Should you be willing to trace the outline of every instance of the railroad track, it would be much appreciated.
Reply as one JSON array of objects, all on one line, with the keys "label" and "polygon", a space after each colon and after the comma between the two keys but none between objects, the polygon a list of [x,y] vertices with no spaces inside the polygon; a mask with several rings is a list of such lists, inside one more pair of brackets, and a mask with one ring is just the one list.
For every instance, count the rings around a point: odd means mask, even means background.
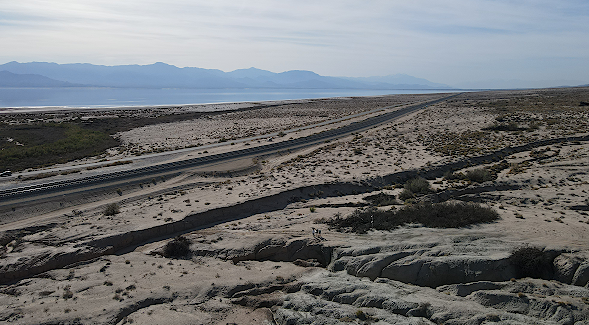
[{"label": "railroad track", "polygon": [[113,172],[70,180],[64,180],[0,190],[0,202],[21,197],[38,195],[54,191],[84,187],[97,184],[149,176],[157,173],[178,171],[191,168],[249,156],[258,156],[275,152],[299,148],[334,139],[353,132],[357,132],[374,127],[400,117],[404,115],[426,107],[449,99],[460,94],[456,94],[444,98],[406,107],[402,109],[373,117],[338,128],[295,139],[268,144],[260,146],[184,160],[127,170]]}]

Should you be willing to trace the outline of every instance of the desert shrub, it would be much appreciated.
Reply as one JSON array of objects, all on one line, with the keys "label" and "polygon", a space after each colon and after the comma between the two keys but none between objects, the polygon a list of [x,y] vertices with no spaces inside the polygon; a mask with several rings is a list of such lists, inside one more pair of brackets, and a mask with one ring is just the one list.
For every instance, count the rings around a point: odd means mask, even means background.
[{"label": "desert shrub", "polygon": [[469,180],[480,183],[493,180],[493,176],[490,171],[484,168],[479,168],[473,170],[467,171],[465,177]]},{"label": "desert shrub", "polygon": [[509,259],[511,263],[516,269],[518,277],[522,278],[525,277],[540,278],[550,276],[553,272],[553,263],[554,257],[540,248],[531,246],[523,246],[512,251]]},{"label": "desert shrub", "polygon": [[419,194],[426,194],[430,192],[431,188],[429,182],[425,179],[421,177],[417,177],[406,182],[404,186],[405,189],[411,191],[412,193]]},{"label": "desert shrub", "polygon": [[408,199],[413,198],[414,196],[413,192],[409,191],[411,190],[404,189],[398,196],[399,200],[404,201]]},{"label": "desert shrub", "polygon": [[106,205],[105,210],[104,208],[103,214],[107,216],[113,216],[119,213],[120,212],[120,208],[118,204],[116,203],[113,203]]},{"label": "desert shrub", "polygon": [[176,258],[185,256],[190,253],[190,242],[187,238],[182,236],[179,236],[168,242],[164,247],[163,255],[168,258],[172,257]]},{"label": "desert shrub", "polygon": [[391,205],[396,203],[395,197],[396,196],[380,192],[382,193],[377,194],[364,197],[363,200],[370,202],[373,205],[382,205],[380,206],[387,205]]},{"label": "desert shrub", "polygon": [[475,203],[459,202],[425,203],[420,203],[406,206],[398,210],[389,210],[385,211],[374,208],[362,209],[358,209],[349,216],[345,217],[337,216],[326,221],[327,224],[339,231],[350,231],[358,233],[365,233],[369,230],[373,229],[380,230],[392,230],[399,226],[414,223],[421,224],[427,227],[440,228],[458,228],[475,224],[491,222],[496,220],[500,217],[497,212],[491,208]]}]

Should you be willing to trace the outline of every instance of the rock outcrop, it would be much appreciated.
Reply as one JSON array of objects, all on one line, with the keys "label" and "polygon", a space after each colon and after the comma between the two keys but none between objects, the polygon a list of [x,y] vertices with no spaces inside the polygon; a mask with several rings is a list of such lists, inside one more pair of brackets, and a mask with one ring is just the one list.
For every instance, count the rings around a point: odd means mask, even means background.
[{"label": "rock outcrop", "polygon": [[325,271],[305,279],[300,291],[286,294],[283,305],[275,309],[275,318],[278,324],[305,324],[314,322],[318,324],[337,324],[358,320],[369,320],[375,324],[480,324],[488,322],[499,322],[513,324],[584,324],[589,321],[588,289],[541,280],[531,279],[502,282],[477,282],[442,286],[435,289],[421,287],[381,278],[372,281],[348,275],[344,272],[333,273]]}]

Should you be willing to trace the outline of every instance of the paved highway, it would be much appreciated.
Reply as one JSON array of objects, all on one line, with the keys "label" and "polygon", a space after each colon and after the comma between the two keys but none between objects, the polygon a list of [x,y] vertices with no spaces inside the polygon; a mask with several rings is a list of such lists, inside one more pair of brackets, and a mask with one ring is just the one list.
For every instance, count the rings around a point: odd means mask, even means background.
[{"label": "paved highway", "polygon": [[296,149],[345,136],[351,133],[365,130],[391,121],[404,115],[459,95],[455,94],[447,97],[432,101],[406,107],[399,110],[383,114],[373,117],[338,128],[295,139],[288,140],[255,147],[195,158],[144,167],[69,180],[56,181],[14,188],[0,191],[0,202],[10,200],[52,192],[69,191],[76,188],[82,189],[87,187],[114,182],[139,178],[147,178],[155,174],[160,174],[164,172],[178,172],[192,168],[240,158],[251,157],[270,154],[276,152]]}]

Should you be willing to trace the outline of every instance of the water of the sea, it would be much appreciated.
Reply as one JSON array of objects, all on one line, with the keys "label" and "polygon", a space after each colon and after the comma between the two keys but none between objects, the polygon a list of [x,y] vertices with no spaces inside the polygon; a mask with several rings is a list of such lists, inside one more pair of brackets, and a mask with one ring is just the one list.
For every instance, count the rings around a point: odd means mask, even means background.
[{"label": "water of the sea", "polygon": [[32,112],[50,109],[73,108],[89,108],[114,107],[173,105],[216,103],[251,102],[275,100],[359,96],[371,96],[393,94],[408,94],[454,92],[449,90],[383,90],[361,89],[174,89],[114,88],[0,88],[0,112]]}]

